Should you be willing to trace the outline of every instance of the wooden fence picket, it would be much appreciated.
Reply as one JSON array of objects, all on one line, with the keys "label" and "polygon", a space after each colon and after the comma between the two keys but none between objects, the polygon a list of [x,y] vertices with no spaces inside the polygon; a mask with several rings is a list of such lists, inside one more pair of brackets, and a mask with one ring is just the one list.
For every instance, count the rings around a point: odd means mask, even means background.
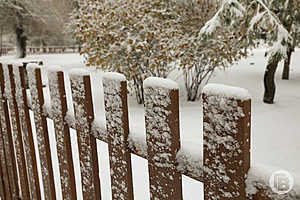
[{"label": "wooden fence picket", "polygon": [[[3,138],[4,138],[3,134],[5,134],[5,132],[2,128],[2,123],[3,123],[0,119],[0,198],[5,199],[11,199],[11,194],[9,182],[9,177],[7,169],[6,159],[5,152],[5,144]],[[2,104],[3,96],[2,92],[0,90],[0,104]],[[1,105],[0,108],[1,109],[2,109]]]},{"label": "wooden fence picket", "polygon": [[1,121],[0,122],[0,199],[11,199],[11,193],[9,183],[6,161],[5,154],[3,138],[2,128]]},{"label": "wooden fence picket", "polygon": [[111,179],[112,199],[116,200],[120,199],[129,200],[134,200],[133,191],[132,177],[131,156],[128,147],[129,126],[128,117],[127,92],[127,85],[125,77],[123,75],[116,73],[106,73],[103,77],[104,99],[105,104],[106,118],[106,123],[108,139],[110,165]]},{"label": "wooden fence picket", "polygon": [[146,134],[148,150],[148,161],[150,184],[150,196],[152,200],[165,200],[174,199],[178,200],[182,199],[182,178],[180,173],[176,169],[176,154],[180,148],[179,121],[179,112],[178,85],[170,80],[158,78],[149,78],[144,81],[145,114],[146,130]]},{"label": "wooden fence picket", "polygon": [[92,98],[90,77],[86,71],[78,69],[70,72],[70,80],[71,84],[72,96],[74,108],[76,121],[76,128],[78,141],[80,165],[82,184],[83,199],[88,200],[101,199],[98,159],[96,142],[96,138],[92,135],[92,123],[94,119],[93,103]]},{"label": "wooden fence picket", "polygon": [[[203,94],[203,120],[204,156],[203,160],[205,169],[207,174],[204,184],[204,200],[211,200],[220,199],[225,200],[236,200],[247,199],[246,195],[245,184],[246,175],[250,166],[250,131],[251,99],[247,91],[243,89],[219,85],[212,84],[205,86]],[[233,94],[231,91],[237,91]],[[237,92],[239,96],[235,96]]]},{"label": "wooden fence picket", "polygon": [[16,101],[18,105],[19,114],[21,125],[23,136],[24,147],[26,160],[27,171],[28,171],[29,184],[31,195],[31,199],[41,199],[41,194],[38,173],[37,164],[32,129],[27,101],[26,85],[24,77],[24,70],[22,62],[21,64],[13,65],[13,74],[15,85]]},{"label": "wooden fence picket", "polygon": [[8,66],[4,66],[4,77],[6,81],[5,82],[5,90],[6,97],[8,100],[12,126],[14,141],[16,152],[17,163],[19,175],[20,186],[22,198],[23,199],[29,200],[31,196],[29,185],[28,173],[26,167],[26,162],[24,150],[23,136],[21,128],[20,118],[18,106],[16,99],[16,91],[13,74],[13,66],[10,64],[6,65]]},{"label": "wooden fence picket", "polygon": [[56,199],[55,185],[54,181],[52,161],[51,154],[49,138],[48,127],[46,118],[43,112],[44,112],[43,108],[45,100],[44,99],[41,71],[40,67],[37,65],[31,64],[27,66],[27,68],[29,85],[31,97],[32,110],[34,114],[34,119],[36,130],[40,160],[42,176],[44,192],[44,198],[48,200],[49,199]]},{"label": "wooden fence picket", "polygon": [[63,199],[69,200],[77,199],[75,177],[72,153],[71,143],[70,130],[68,125],[65,120],[67,113],[67,104],[65,87],[64,78],[64,74],[61,69],[54,68],[56,70],[50,69],[48,71],[48,76],[50,92],[51,100],[51,105],[52,117],[54,124],[56,140],[57,148],[57,152],[59,163],[61,184],[62,188],[62,193]]},{"label": "wooden fence picket", "polygon": [[[3,147],[2,138],[1,140],[2,134],[0,129],[0,198],[0,199],[4,199],[5,198],[4,194],[5,196],[5,190],[4,185],[3,174],[4,176],[3,172],[2,168],[3,169],[2,165],[4,166],[6,165],[3,165],[2,161],[3,159]],[[0,124],[0,128],[1,128],[1,122]]]},{"label": "wooden fence picket", "polygon": [[[5,197],[5,188],[3,187],[5,187],[3,178],[2,163],[0,163],[0,199],[4,199]],[[0,161],[1,159],[1,154],[0,156]]]},{"label": "wooden fence picket", "polygon": [[[19,192],[18,175],[16,163],[15,151],[14,146],[12,131],[11,127],[11,123],[9,115],[8,104],[7,100],[4,98],[5,94],[4,73],[3,68],[4,66],[0,63],[0,96],[0,113],[1,127],[4,145],[5,157],[5,159],[8,171],[9,187],[10,185],[11,197],[13,199],[18,199],[19,197]],[[8,77],[6,80],[9,81]]]}]

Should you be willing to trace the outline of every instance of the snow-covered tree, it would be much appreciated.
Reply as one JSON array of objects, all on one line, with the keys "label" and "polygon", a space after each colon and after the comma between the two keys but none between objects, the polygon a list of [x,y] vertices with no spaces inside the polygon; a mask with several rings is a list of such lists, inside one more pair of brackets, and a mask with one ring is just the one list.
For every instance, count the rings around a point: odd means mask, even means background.
[{"label": "snow-covered tree", "polygon": [[74,12],[73,18],[75,22],[75,32],[77,37],[82,43],[82,52],[87,58],[89,65],[100,66],[105,70],[121,72],[131,81],[136,94],[138,103],[143,103],[143,80],[149,76],[155,76],[166,77],[169,71],[168,64],[171,58],[169,54],[170,50],[169,37],[172,37],[173,31],[171,27],[172,19],[176,17],[172,9],[173,1],[163,0],[129,0],[103,1],[83,0],[79,2],[79,9]]},{"label": "snow-covered tree", "polygon": [[187,99],[190,101],[194,101],[200,98],[202,87],[211,76],[216,68],[225,68],[229,66],[241,57],[244,56],[244,52],[242,51],[243,43],[238,40],[239,34],[233,33],[230,27],[221,28],[217,30],[217,39],[208,37],[204,35],[200,34],[200,30],[206,23],[217,11],[218,5],[218,1],[181,1],[177,10],[179,17],[175,26],[173,27],[177,30],[177,34],[175,38],[175,46],[172,50],[175,59],[178,61],[179,69],[183,71],[185,85],[187,92]]},{"label": "snow-covered tree", "polygon": [[89,65],[98,66],[105,70],[121,72],[129,79],[134,87],[137,99],[139,103],[143,103],[143,89],[142,84],[144,79],[149,76],[155,76],[166,77],[171,70],[177,68],[183,73],[186,87],[188,94],[188,100],[194,101],[199,97],[201,85],[209,78],[216,67],[226,67],[242,54],[239,48],[235,48],[236,44],[236,40],[229,39],[236,36],[231,34],[229,29],[219,30],[222,41],[201,38],[199,32],[207,20],[215,14],[218,4],[218,0],[192,0],[188,1],[176,0],[117,0],[113,1],[105,0],[100,1],[86,0],[79,0],[79,8],[72,14],[72,26],[76,36],[82,43],[82,54],[85,55]]},{"label": "snow-covered tree", "polygon": [[265,34],[265,39],[270,46],[266,53],[268,61],[266,69],[264,81],[265,81],[265,87],[264,102],[269,103],[273,103],[275,92],[274,75],[279,62],[283,59],[289,59],[292,51],[295,45],[295,35],[297,32],[297,16],[299,16],[300,11],[299,4],[299,0],[223,0],[221,7],[215,15],[206,24],[201,30],[201,34],[217,39],[218,35],[216,31],[220,28],[224,28],[224,26],[231,27],[235,33],[241,33],[240,41],[245,42],[246,46],[255,46],[260,38],[261,34]]}]

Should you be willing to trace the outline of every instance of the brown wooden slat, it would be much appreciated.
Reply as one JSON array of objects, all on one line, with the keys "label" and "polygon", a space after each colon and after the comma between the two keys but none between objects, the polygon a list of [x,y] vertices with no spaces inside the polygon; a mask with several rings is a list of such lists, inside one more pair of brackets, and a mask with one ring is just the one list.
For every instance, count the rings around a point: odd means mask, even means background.
[{"label": "brown wooden slat", "polygon": [[[0,199],[4,199],[5,197],[5,184],[3,178],[2,163],[0,162]],[[2,157],[1,159],[1,154],[0,156],[0,160],[1,162]]]},{"label": "brown wooden slat", "polygon": [[114,73],[114,74],[108,72],[109,76],[103,76],[104,99],[105,103],[106,119],[109,152],[110,166],[111,177],[112,199],[116,200],[123,199],[132,200],[134,199],[133,192],[131,157],[128,147],[129,126],[128,117],[127,90],[127,85],[125,77],[119,74]]},{"label": "brown wooden slat", "polygon": [[3,178],[2,164],[1,159],[2,161],[3,157],[2,158],[0,154],[0,199],[4,199],[5,197],[5,184]]},{"label": "brown wooden slat", "polygon": [[[0,107],[0,117],[2,128],[4,147],[5,145],[5,153],[6,163],[8,171],[9,183],[11,191],[11,198],[14,199],[18,199],[19,195],[18,175],[17,171],[17,167],[15,153],[13,139],[10,120],[9,116],[8,105],[7,101],[4,97],[5,86],[4,81],[3,66],[0,62],[0,88],[1,92]],[[6,80],[9,85],[9,80],[7,77]]]},{"label": "brown wooden slat", "polygon": [[22,195],[22,199],[30,199],[30,192],[28,180],[28,175],[26,167],[26,163],[24,149],[23,138],[21,128],[19,113],[18,107],[16,99],[16,92],[13,74],[13,66],[9,64],[10,65],[4,66],[4,76],[6,81],[5,86],[6,90],[5,92],[8,100],[12,126],[13,134],[14,139],[13,140],[15,145],[18,171],[19,172],[20,188],[21,190],[20,195]]},{"label": "brown wooden slat", "polygon": [[[148,162],[150,185],[150,198],[153,200],[159,199],[160,200],[165,200],[174,199],[178,200],[182,199],[182,179],[181,175],[176,168],[176,154],[180,148],[179,121],[179,110],[178,89],[159,87],[153,87],[145,84],[144,81],[145,107],[146,135],[148,150]],[[154,81],[164,82],[168,80],[157,78]]]},{"label": "brown wooden slat", "polygon": [[60,176],[62,189],[62,193],[63,199],[77,199],[75,177],[72,153],[70,132],[69,127],[65,121],[67,113],[67,103],[66,96],[64,79],[64,75],[62,71],[56,72],[58,71],[49,71],[48,74],[49,86],[50,90],[51,102],[52,117],[54,124],[56,138],[58,161],[59,159]]},{"label": "brown wooden slat", "polygon": [[204,200],[211,200],[218,199],[227,200],[238,200],[247,199],[246,195],[245,184],[246,175],[250,166],[250,128],[251,100],[239,100],[229,96],[225,98],[223,94],[213,93],[214,94],[203,95],[203,113],[204,129],[203,133],[204,143],[204,166],[206,169],[207,176],[204,182]]},{"label": "brown wooden slat", "polygon": [[30,185],[31,199],[41,199],[41,194],[39,181],[37,165],[35,149],[33,136],[31,122],[27,102],[27,98],[25,82],[24,75],[24,69],[22,65],[13,65],[13,73],[15,82],[16,100],[17,101],[22,131],[23,135],[23,139],[25,151],[27,168],[29,181]]},{"label": "brown wooden slat", "polygon": [[[9,180],[8,176],[7,169],[4,146],[3,138],[1,120],[0,122],[0,198],[5,199],[11,199],[11,193],[9,184]],[[0,94],[0,99],[3,99],[1,98],[2,94]]]},{"label": "brown wooden slat", "polygon": [[81,173],[82,185],[83,199],[89,200],[101,199],[100,188],[99,171],[97,149],[96,142],[96,138],[90,134],[92,131],[92,123],[94,119],[93,105],[92,98],[90,77],[88,75],[84,76],[74,73],[70,75],[72,95],[76,120],[77,132],[79,151],[80,167]]},{"label": "brown wooden slat", "polygon": [[[3,134],[7,133],[6,132],[3,128],[2,130],[2,123],[6,124],[0,120],[0,197],[3,199],[11,199],[11,192],[9,182],[9,175],[8,175],[6,159],[5,152],[5,144],[3,138]],[[1,90],[0,93],[0,103],[1,104],[2,104],[3,98],[3,94]],[[0,104],[0,108],[1,109],[0,113],[3,113],[3,109],[1,105]]]},{"label": "brown wooden slat", "polygon": [[31,96],[32,105],[34,114],[34,119],[36,130],[38,144],[40,160],[42,176],[44,192],[45,199],[56,199],[55,185],[54,181],[52,161],[48,129],[46,117],[43,115],[44,97],[42,83],[41,71],[40,68],[36,68],[29,66],[27,68],[29,80],[29,84]]}]

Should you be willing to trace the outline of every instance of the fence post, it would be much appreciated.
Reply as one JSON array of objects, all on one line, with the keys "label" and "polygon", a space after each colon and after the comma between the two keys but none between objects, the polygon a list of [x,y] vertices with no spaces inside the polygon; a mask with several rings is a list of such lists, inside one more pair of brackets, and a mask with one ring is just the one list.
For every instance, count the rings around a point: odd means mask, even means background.
[{"label": "fence post", "polygon": [[[2,125],[0,120],[0,199],[11,199],[11,194],[9,182],[8,175],[6,160],[5,155],[5,149],[4,151],[5,146],[3,140],[3,138]],[[1,93],[0,96],[2,95]],[[0,99],[2,99],[1,97]]]},{"label": "fence post", "polygon": [[8,105],[7,101],[4,96],[5,90],[5,86],[3,70],[3,66],[0,62],[0,94],[1,92],[0,99],[0,114],[1,126],[3,141],[4,143],[5,159],[8,171],[9,184],[11,192],[11,195],[12,199],[17,199],[19,196],[18,173],[17,172],[16,161],[15,152],[12,133],[10,120],[9,116]]},{"label": "fence post", "polygon": [[52,114],[51,118],[53,119],[55,131],[57,148],[57,152],[59,163],[61,184],[62,186],[62,191],[63,199],[77,199],[75,176],[73,162],[71,143],[70,130],[68,125],[65,120],[67,113],[67,104],[64,79],[64,74],[61,68],[53,67],[48,69],[48,76],[50,92],[51,100],[51,108]]},{"label": "fence post", "polygon": [[25,155],[26,159],[29,182],[30,184],[31,198],[36,199],[41,199],[41,195],[40,188],[38,173],[36,157],[32,130],[27,99],[26,89],[24,75],[24,71],[23,64],[21,63],[13,66],[13,75],[15,83],[16,101],[18,105],[19,114],[20,118],[21,126],[23,134],[23,139],[25,151]]},{"label": "fence post", "polygon": [[23,134],[21,129],[20,116],[20,115],[16,98],[16,88],[13,75],[13,66],[10,64],[6,65],[8,66],[4,66],[5,89],[5,94],[8,100],[12,126],[13,130],[13,134],[16,152],[16,156],[17,160],[18,168],[20,183],[20,189],[21,189],[20,193],[22,197],[22,199],[30,199],[31,194],[29,184],[29,180],[28,173],[26,167],[26,162],[24,150]]},{"label": "fence post", "polygon": [[44,102],[45,102],[44,98],[43,89],[42,83],[41,70],[40,66],[33,64],[28,64],[27,68],[29,85],[31,97],[32,105],[32,110],[34,114],[34,119],[38,144],[40,159],[41,168],[43,184],[44,192],[45,199],[56,199],[55,185],[54,180],[53,172],[52,161],[50,146],[48,129],[47,122],[46,118],[43,112]]},{"label": "fence post", "polygon": [[99,171],[97,149],[96,142],[96,138],[92,134],[92,123],[94,119],[94,115],[92,98],[91,85],[89,74],[87,71],[79,69],[75,69],[70,72],[70,76],[72,95],[76,121],[77,136],[78,140],[79,152],[80,165],[82,184],[83,199],[88,200],[93,200],[101,198],[100,189]]},{"label": "fence post", "polygon": [[[3,162],[2,164],[3,155],[1,151],[2,151],[2,147],[1,145],[3,144],[0,144],[0,162],[1,160],[0,165],[0,199],[4,199],[5,197],[5,184],[3,178],[3,166],[2,168]],[[1,130],[0,132],[0,136],[1,138]],[[1,139],[0,140],[0,142],[2,142]],[[1,127],[1,123],[0,125]]]},{"label": "fence post", "polygon": [[[5,154],[5,146],[3,133],[4,135],[6,130],[2,129],[2,123],[3,123],[0,119],[0,197],[3,199],[11,199],[11,194],[9,182],[9,178],[8,171]],[[4,101],[2,92],[0,90],[0,103],[1,105],[3,100]],[[0,106],[1,112],[0,114],[2,114],[3,110],[2,111],[3,107],[1,106]]]},{"label": "fence post", "polygon": [[250,167],[250,132],[251,122],[250,118],[251,114],[251,98],[247,91],[243,89],[214,84],[208,84],[203,91],[203,120],[204,156],[203,163],[206,174],[204,184],[204,199],[207,200],[243,200],[247,199],[245,188],[246,188],[245,181],[248,170]]},{"label": "fence post", "polygon": [[108,137],[109,153],[110,165],[111,173],[111,177],[112,199],[116,200],[121,199],[134,200],[133,191],[132,176],[131,157],[128,146],[129,127],[128,116],[127,91],[127,85],[125,77],[123,75],[116,73],[106,73],[103,77],[104,98],[105,104],[107,132]]},{"label": "fence post", "polygon": [[146,130],[146,134],[148,150],[148,161],[150,184],[150,195],[151,199],[156,200],[156,199],[163,200],[175,199],[177,200],[182,199],[182,179],[181,174],[176,171],[176,154],[180,148],[179,121],[179,111],[178,88],[177,84],[170,80],[158,78],[149,78],[144,81],[145,114]]}]

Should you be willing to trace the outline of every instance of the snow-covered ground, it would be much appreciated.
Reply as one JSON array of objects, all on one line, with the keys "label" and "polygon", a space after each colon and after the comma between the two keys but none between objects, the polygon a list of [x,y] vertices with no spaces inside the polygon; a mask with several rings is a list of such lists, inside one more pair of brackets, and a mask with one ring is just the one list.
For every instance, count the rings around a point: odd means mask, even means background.
[{"label": "snow-covered ground", "polygon": [[[300,51],[298,48],[293,55],[291,66],[291,71],[290,80],[281,80],[282,65],[279,67],[276,77],[277,88],[276,92],[275,103],[271,105],[262,103],[263,87],[263,78],[266,62],[263,49],[258,49],[253,51],[254,55],[241,61],[230,69],[217,71],[209,83],[220,83],[244,88],[248,90],[252,96],[252,141],[251,161],[252,165],[263,165],[270,166],[270,168],[281,169],[288,171],[296,178],[296,183],[300,181],[297,177],[300,177],[300,134],[299,130],[300,114]],[[202,106],[200,101],[191,103],[185,100],[184,86],[181,78],[176,75],[169,77],[176,79],[180,86],[180,123],[182,146],[197,155],[201,155],[202,145]],[[149,199],[148,185],[147,162],[143,159],[132,155],[133,165],[134,190],[137,200]],[[47,68],[56,65],[63,67],[66,72],[73,68],[84,67],[84,61],[81,56],[74,54],[59,55],[53,54],[51,55],[36,55],[28,56],[27,60],[42,60]],[[137,105],[134,97],[129,97],[129,112],[130,128],[131,134],[141,138],[145,137],[143,111],[143,105]],[[111,199],[110,194],[110,183],[108,159],[107,148],[106,144],[99,142],[100,176],[102,188],[103,199]],[[92,68],[92,82],[94,103],[96,116],[99,121],[104,121],[104,113],[101,77],[103,73],[99,70]],[[184,200],[202,199],[202,184],[184,176]],[[55,157],[55,143],[52,143],[52,149]],[[55,174],[58,175],[58,167],[55,167]],[[80,182],[77,176],[78,183],[78,189],[80,189]],[[74,146],[75,152],[77,150],[75,141]],[[4,57],[4,59],[11,59],[11,57]],[[76,134],[72,131],[72,138]],[[57,179],[57,184],[59,187],[59,180]],[[51,120],[49,124],[52,129]]]}]

